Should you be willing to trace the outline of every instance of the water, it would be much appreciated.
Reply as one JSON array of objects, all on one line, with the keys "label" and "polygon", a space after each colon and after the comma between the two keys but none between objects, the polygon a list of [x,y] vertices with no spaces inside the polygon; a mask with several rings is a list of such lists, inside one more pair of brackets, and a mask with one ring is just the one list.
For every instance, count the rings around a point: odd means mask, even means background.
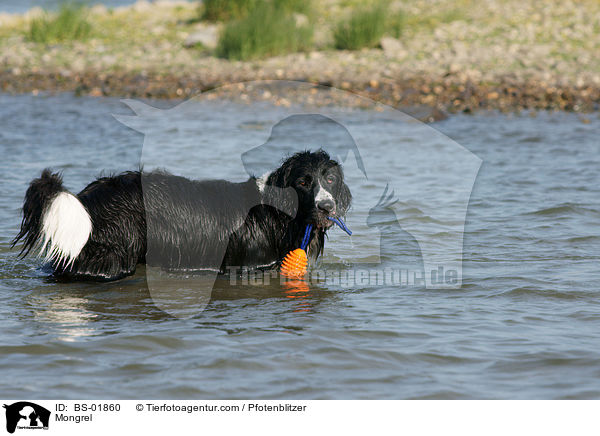
[{"label": "water", "polygon": [[[600,310],[598,284],[600,195],[597,171],[600,159],[600,120],[597,114],[588,115],[590,123],[582,123],[580,115],[559,113],[517,116],[495,114],[457,115],[433,125],[483,159],[469,204],[465,228],[463,286],[459,289],[426,289],[422,287],[312,285],[302,292],[273,283],[264,286],[234,285],[220,279],[205,310],[189,319],[177,319],[156,307],[147,288],[143,267],[135,276],[113,283],[56,283],[46,278],[35,258],[19,260],[8,245],[19,225],[19,209],[27,183],[47,165],[63,171],[67,187],[77,192],[98,174],[136,168],[142,154],[143,136],[117,122],[111,114],[132,114],[116,99],[75,98],[71,96],[39,97],[1,95],[0,245],[0,398],[320,398],[325,399],[448,398],[600,398]],[[365,183],[348,166],[349,182],[358,207],[349,221],[356,233],[351,239],[336,230],[326,247],[329,260],[341,270],[357,268],[347,263],[358,255],[364,263],[379,255],[379,246],[361,223],[360,201],[370,198],[374,204],[381,193],[375,173]],[[282,109],[264,107],[254,114],[248,106],[216,103],[212,108],[237,122],[251,147],[262,143],[272,124],[282,118]],[[234,141],[226,135],[213,153],[207,153],[204,170],[216,176],[243,179],[244,169],[237,155],[231,153]],[[351,113],[351,123],[369,125],[374,145],[384,125],[373,112]],[[420,215],[413,208],[400,208],[400,218],[425,225],[432,217]],[[406,170],[406,192],[411,192],[410,180],[425,176]],[[393,155],[389,151],[369,159],[383,163]],[[398,260],[382,248],[383,263]],[[394,246],[397,257],[405,254],[401,246]]]},{"label": "water", "polygon": [[[64,1],[61,0],[3,0],[0,6],[0,12],[13,13],[22,13],[34,7],[41,7],[45,9],[54,9]],[[136,2],[134,0],[90,0],[81,2],[91,5],[102,4],[108,7],[114,7],[130,5]]]}]

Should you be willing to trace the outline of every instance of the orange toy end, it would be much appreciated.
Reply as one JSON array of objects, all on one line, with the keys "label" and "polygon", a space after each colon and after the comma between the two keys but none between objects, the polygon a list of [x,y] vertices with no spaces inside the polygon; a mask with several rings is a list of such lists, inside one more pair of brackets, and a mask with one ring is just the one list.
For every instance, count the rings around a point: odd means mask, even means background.
[{"label": "orange toy end", "polygon": [[307,268],[307,256],[305,250],[298,248],[288,253],[284,259],[282,263],[280,271],[283,276],[290,277],[299,277],[303,276],[306,272]]}]

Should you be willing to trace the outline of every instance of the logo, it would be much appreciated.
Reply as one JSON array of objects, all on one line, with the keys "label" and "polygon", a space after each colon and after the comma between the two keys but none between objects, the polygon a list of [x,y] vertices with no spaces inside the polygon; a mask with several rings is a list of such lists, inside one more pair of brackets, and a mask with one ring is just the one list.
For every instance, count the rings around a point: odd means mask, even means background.
[{"label": "logo", "polygon": [[22,401],[7,405],[2,406],[6,409],[6,428],[9,433],[14,433],[16,429],[48,429],[51,412],[45,408],[34,403]]}]

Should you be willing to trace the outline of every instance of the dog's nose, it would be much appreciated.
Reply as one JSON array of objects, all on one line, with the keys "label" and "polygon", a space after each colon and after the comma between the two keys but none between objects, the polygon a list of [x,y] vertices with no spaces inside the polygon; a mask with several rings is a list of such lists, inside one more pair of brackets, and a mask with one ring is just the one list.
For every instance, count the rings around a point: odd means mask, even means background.
[{"label": "dog's nose", "polygon": [[334,210],[335,206],[335,204],[332,200],[326,199],[328,200],[323,200],[317,203],[317,207],[322,210],[328,213],[330,213]]}]

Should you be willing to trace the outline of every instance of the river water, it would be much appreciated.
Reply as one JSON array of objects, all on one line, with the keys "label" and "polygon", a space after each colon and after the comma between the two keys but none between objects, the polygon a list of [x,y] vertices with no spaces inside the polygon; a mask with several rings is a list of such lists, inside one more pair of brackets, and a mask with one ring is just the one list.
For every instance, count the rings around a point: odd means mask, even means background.
[{"label": "river water", "polygon": [[[185,174],[242,180],[247,175],[238,153],[264,143],[272,126],[289,114],[280,107],[213,102],[195,109],[206,120],[205,135],[185,123],[171,128],[193,139],[178,154],[164,141],[160,147],[144,141],[144,135],[119,123],[112,114],[133,115],[119,99],[64,96],[1,96],[0,235],[0,398],[132,398],[451,399],[482,398],[517,399],[600,398],[600,238],[597,224],[600,218],[600,117],[564,113],[455,115],[431,126],[464,147],[458,163],[471,162],[470,167],[460,168],[463,178],[476,177],[468,200],[459,288],[418,282],[406,287],[390,284],[313,282],[301,288],[218,279],[204,310],[184,314],[156,304],[143,267],[132,277],[113,283],[57,283],[48,278],[35,257],[19,259],[9,243],[18,230],[22,200],[28,182],[48,166],[63,172],[66,186],[76,193],[96,176],[139,167],[141,155],[148,161],[175,158]],[[367,180],[353,164],[344,167],[356,204],[347,221],[355,234],[350,238],[336,228],[326,246],[326,261],[332,270],[348,272],[376,263],[390,267],[414,251],[414,237],[400,237],[399,221],[413,235],[433,223],[439,225],[440,251],[453,244],[451,219],[419,203],[437,174],[419,167],[420,150],[441,149],[436,134],[408,134],[398,142],[412,145],[402,152],[382,140],[388,122],[375,111],[348,111],[347,126],[365,126],[369,140],[361,148],[367,163]],[[394,176],[397,222],[372,209],[380,197],[392,162],[402,176]],[[238,130],[219,124],[220,119],[231,120]],[[306,138],[323,139],[307,128]],[[428,244],[420,240],[424,259]],[[153,105],[173,106],[176,102],[160,102]],[[203,167],[195,165],[200,153]]]},{"label": "river water", "polygon": [[[50,10],[55,9],[62,3],[65,1],[61,0],[3,0],[0,4],[0,12],[15,13],[22,13],[34,7],[39,7]],[[85,1],[78,2],[91,5],[101,4],[107,7],[116,7],[130,5],[136,2],[134,0],[91,0]],[[161,0],[165,2],[170,0]]]}]

